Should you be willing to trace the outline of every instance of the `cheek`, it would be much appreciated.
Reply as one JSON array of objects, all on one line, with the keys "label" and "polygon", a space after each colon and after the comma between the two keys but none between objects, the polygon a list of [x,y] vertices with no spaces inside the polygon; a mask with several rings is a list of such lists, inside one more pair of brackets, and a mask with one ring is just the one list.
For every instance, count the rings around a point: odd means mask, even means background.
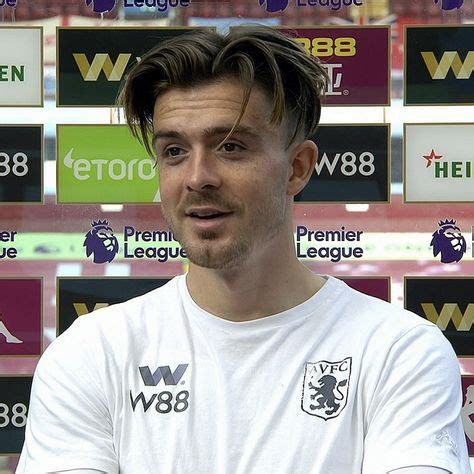
[{"label": "cheek", "polygon": [[173,200],[179,193],[180,187],[179,182],[173,174],[166,171],[160,170],[159,177],[160,193],[162,200],[165,204],[169,201]]}]

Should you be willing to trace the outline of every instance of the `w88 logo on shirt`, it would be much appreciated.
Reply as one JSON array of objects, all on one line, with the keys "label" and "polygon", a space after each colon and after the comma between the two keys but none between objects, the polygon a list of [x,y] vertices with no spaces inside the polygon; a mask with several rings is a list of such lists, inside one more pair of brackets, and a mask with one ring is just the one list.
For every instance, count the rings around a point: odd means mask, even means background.
[{"label": "w88 logo on shirt", "polygon": [[132,408],[134,412],[141,406],[145,414],[153,405],[156,412],[162,414],[173,412],[179,413],[187,410],[189,406],[189,391],[185,390],[180,391],[174,395],[171,391],[164,391],[152,394],[148,399],[142,391],[134,397],[130,389],[130,399]]}]

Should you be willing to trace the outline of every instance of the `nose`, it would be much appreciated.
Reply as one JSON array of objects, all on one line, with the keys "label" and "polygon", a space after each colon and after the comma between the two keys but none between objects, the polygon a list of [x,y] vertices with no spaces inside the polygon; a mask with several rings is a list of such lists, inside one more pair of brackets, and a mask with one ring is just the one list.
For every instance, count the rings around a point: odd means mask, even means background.
[{"label": "nose", "polygon": [[219,188],[221,184],[221,177],[219,169],[219,164],[216,157],[208,150],[202,149],[194,150],[187,164],[186,177],[186,181],[185,183],[188,190],[199,191],[203,189]]}]

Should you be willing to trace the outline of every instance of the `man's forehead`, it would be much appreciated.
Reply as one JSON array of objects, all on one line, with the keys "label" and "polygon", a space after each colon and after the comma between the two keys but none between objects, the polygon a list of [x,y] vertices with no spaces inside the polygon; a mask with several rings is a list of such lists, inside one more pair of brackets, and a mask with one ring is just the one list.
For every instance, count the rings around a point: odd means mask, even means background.
[{"label": "man's forehead", "polygon": [[[206,121],[204,119],[226,119],[235,122],[240,114],[244,96],[244,88],[234,80],[226,83],[220,81],[186,88],[171,88],[161,94],[156,100],[154,110],[154,121],[155,129],[160,123],[177,119],[182,119],[184,115],[190,120]],[[250,125],[257,122],[260,126],[269,125],[272,109],[270,101],[264,92],[259,87],[254,87],[251,92],[249,100],[241,123],[249,122]]]}]

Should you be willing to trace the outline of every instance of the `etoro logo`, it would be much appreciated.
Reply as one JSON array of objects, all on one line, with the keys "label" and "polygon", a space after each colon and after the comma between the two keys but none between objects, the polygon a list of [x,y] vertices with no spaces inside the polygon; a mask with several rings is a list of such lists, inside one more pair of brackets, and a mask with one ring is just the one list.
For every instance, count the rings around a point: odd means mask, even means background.
[{"label": "etoro logo", "polygon": [[464,2],[464,0],[434,0],[435,5],[436,4],[440,3],[442,10],[447,10],[460,9]]},{"label": "etoro logo", "polygon": [[92,229],[86,234],[83,246],[86,248],[86,253],[87,257],[93,256],[94,263],[100,263],[100,264],[113,261],[119,249],[118,241],[114,234],[113,229],[109,226],[109,222],[106,220],[99,220],[91,222]]},{"label": "etoro logo", "polygon": [[93,6],[93,11],[97,13],[106,13],[111,11],[115,8],[116,2],[116,0],[85,0],[86,5],[88,6],[92,4]]},{"label": "etoro logo", "polygon": [[432,239],[430,245],[433,249],[433,254],[435,257],[440,254],[442,263],[448,263],[459,262],[465,253],[467,248],[466,241],[461,232],[460,228],[456,225],[456,221],[452,219],[450,220],[446,219],[438,222],[439,227],[432,235]]},{"label": "etoro logo", "polygon": [[155,178],[156,172],[153,161],[148,158],[140,159],[134,159],[128,162],[118,158],[110,160],[100,159],[77,159],[73,158],[74,148],[71,148],[64,158],[64,165],[73,170],[74,178],[80,181],[85,181],[95,176],[98,181],[102,181],[106,177],[112,180],[117,181],[126,180],[131,181],[137,176],[143,180],[151,180]]}]

